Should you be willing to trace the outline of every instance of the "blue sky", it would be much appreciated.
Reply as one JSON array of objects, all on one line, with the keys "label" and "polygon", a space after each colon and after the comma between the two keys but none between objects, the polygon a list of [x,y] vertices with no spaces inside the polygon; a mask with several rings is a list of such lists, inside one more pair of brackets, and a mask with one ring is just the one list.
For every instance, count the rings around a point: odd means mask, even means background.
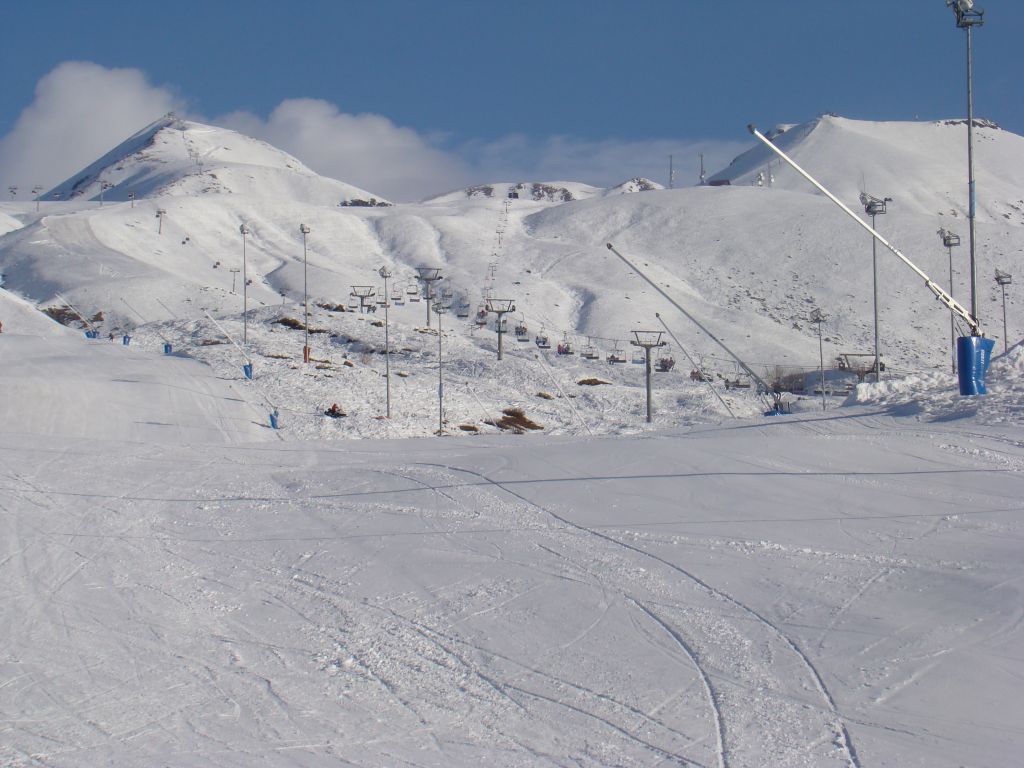
[{"label": "blue sky", "polygon": [[[6,85],[0,92],[0,141],[8,141],[7,164],[0,145],[0,175],[32,173],[8,158],[15,154],[10,135],[36,100],[39,82],[65,62],[90,62],[104,71],[137,70],[145,83],[191,117],[228,123],[288,143],[285,126],[271,116],[283,103],[302,99],[330,104],[337,116],[379,115],[397,132],[412,131],[430,161],[420,169],[413,154],[398,153],[419,175],[409,194],[424,194],[444,157],[452,162],[451,178],[437,179],[437,192],[455,183],[561,172],[591,183],[613,183],[640,172],[666,182],[667,151],[677,152],[682,184],[693,181],[696,152],[705,151],[712,165],[724,163],[748,139],[744,126],[806,121],[825,110],[860,119],[935,119],[964,116],[964,40],[943,0],[901,0],[883,4],[846,0],[787,0],[775,4],[752,0],[514,1],[452,0],[429,3],[409,0],[273,2],[267,0],[146,3],[39,0],[5,7],[6,40],[0,50]],[[985,26],[975,33],[976,113],[1024,134],[1024,104],[1020,98],[1020,33],[1024,28],[1024,8],[1018,0],[988,0]],[[107,135],[107,149],[141,126],[116,121],[141,119],[126,106],[112,105],[109,115],[80,115],[90,125],[90,140]],[[287,148],[316,169],[344,178],[345,162],[323,158],[297,144]],[[391,169],[386,185],[401,186],[401,169]],[[52,103],[49,118],[67,120]],[[373,179],[344,179],[370,187]]]}]

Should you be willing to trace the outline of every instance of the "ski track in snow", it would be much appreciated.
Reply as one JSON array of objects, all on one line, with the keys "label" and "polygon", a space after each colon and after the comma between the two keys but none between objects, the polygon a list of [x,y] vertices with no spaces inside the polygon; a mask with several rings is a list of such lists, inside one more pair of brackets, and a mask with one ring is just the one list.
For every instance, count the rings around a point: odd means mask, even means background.
[{"label": "ski track in snow", "polygon": [[851,768],[861,768],[857,754],[846,726],[839,714],[835,703],[815,665],[801,648],[777,626],[755,610],[675,564],[647,551],[600,532],[575,523],[479,472],[454,466],[442,465],[432,465],[451,472],[469,474],[493,485],[497,488],[548,515],[563,524],[585,533],[659,562],[698,585],[709,593],[735,606],[752,617],[766,628],[797,656],[811,678],[817,691],[835,719],[836,736]]}]

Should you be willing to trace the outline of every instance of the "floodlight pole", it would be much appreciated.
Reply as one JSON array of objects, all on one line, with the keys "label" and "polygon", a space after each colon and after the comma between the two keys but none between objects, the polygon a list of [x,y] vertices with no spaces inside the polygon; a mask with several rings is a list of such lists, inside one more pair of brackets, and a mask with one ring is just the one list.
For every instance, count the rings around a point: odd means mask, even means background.
[{"label": "floodlight pole", "polygon": [[1012,283],[1012,277],[1009,273],[1005,273],[997,269],[995,275],[995,280],[1001,289],[1002,295],[1003,324],[1004,328],[1004,355],[1008,349],[1008,338],[1006,312],[1006,296],[1005,287]]},{"label": "floodlight pole", "polygon": [[652,373],[651,354],[652,348],[664,346],[667,342],[661,341],[662,331],[633,331],[635,338],[630,344],[644,349],[645,353],[646,412],[646,423],[652,423]]},{"label": "floodlight pole", "polygon": [[39,212],[39,195],[43,190],[43,186],[37,185],[33,188],[32,192],[35,196],[36,208],[36,212]]},{"label": "floodlight pole", "polygon": [[822,324],[826,319],[819,309],[814,309],[810,316],[810,321],[817,324],[817,328],[819,339],[819,365],[822,399],[822,410],[826,411],[826,400],[825,379],[823,361]]},{"label": "floodlight pole", "polygon": [[[878,298],[877,253],[877,240],[872,236],[873,297],[874,331],[874,370],[876,383],[880,382],[880,370],[879,325]],[[893,200],[887,197],[880,199],[862,192],[860,196],[860,200],[866,213],[871,216],[871,229],[875,229],[876,215],[886,214],[886,204]]]},{"label": "floodlight pole", "polygon": [[310,359],[309,334],[308,295],[308,269],[307,246],[307,236],[311,231],[309,227],[302,222],[299,229],[303,238],[303,249],[304,257],[303,261],[304,269],[304,325],[305,337],[303,351],[303,355],[304,363],[308,363]]},{"label": "floodlight pole", "polygon": [[[948,252],[949,266],[949,295],[953,298],[954,286],[954,280],[952,248],[957,247],[961,244],[959,235],[953,233],[941,228],[939,234]],[[950,318],[951,350],[951,364],[952,372],[955,376],[957,372],[957,359],[956,342],[955,319],[951,313]]]},{"label": "floodlight pole", "polygon": [[513,300],[501,299],[492,299],[488,298],[486,302],[486,310],[497,315],[496,327],[498,340],[497,357],[499,361],[503,359],[503,344],[502,342],[504,333],[503,322],[504,315],[508,313],[516,310]]},{"label": "floodlight pole", "polygon": [[239,227],[243,245],[242,251],[243,261],[242,269],[243,279],[243,344],[247,343],[247,271],[246,248],[246,237],[250,230],[244,222]]},{"label": "floodlight pole", "polygon": [[392,273],[386,266],[382,266],[378,271],[379,276],[383,278],[384,283],[385,337],[385,349],[386,369],[385,373],[386,391],[386,418],[391,419],[391,399],[390,376],[390,356],[388,311],[390,302],[390,295],[388,291],[388,279],[392,277]]},{"label": "floodlight pole", "polygon": [[431,293],[431,285],[438,280],[442,279],[439,268],[425,267],[417,267],[418,278],[423,282],[425,287],[424,296],[426,304],[426,309],[427,327],[431,327],[431,318],[430,318],[432,294]]},{"label": "floodlight pole", "polygon": [[136,192],[129,192],[128,197],[130,201],[130,206],[133,210],[136,196]]},{"label": "floodlight pole", "polygon": [[156,211],[155,215],[158,219],[158,235],[162,233],[162,223],[167,211],[161,208]]},{"label": "floodlight pole", "polygon": [[235,291],[236,285],[236,275],[240,272],[239,268],[233,267],[228,270],[232,275],[232,293],[236,292]]},{"label": "floodlight pole", "polygon": [[956,26],[966,31],[967,108],[968,166],[968,184],[969,202],[968,206],[971,315],[978,320],[976,260],[976,229],[975,225],[976,205],[976,192],[975,185],[973,135],[973,45],[972,32],[974,27],[984,25],[984,11],[974,7],[973,0],[947,0],[947,5],[952,6],[956,19]]},{"label": "floodlight pole", "polygon": [[440,302],[434,304],[433,310],[438,316],[438,402],[439,406],[438,415],[438,426],[437,435],[444,435],[443,422],[443,395],[444,391],[443,384],[442,343],[442,316],[449,308]]}]

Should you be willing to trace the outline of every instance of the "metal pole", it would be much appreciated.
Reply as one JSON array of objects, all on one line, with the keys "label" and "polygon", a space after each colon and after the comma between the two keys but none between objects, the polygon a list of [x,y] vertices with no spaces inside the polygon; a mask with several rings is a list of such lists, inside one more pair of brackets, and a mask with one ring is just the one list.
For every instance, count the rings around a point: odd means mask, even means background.
[{"label": "metal pole", "polygon": [[[425,292],[425,296],[427,325],[428,329],[431,325],[431,319],[430,315],[431,307],[431,284],[429,280],[424,280]],[[439,317],[439,328],[440,326],[440,315]]]},{"label": "metal pole", "polygon": [[503,358],[503,317],[504,313],[497,313],[497,333],[498,339],[497,358],[500,362]]},{"label": "metal pole", "polygon": [[[874,315],[874,368],[876,384],[880,381],[879,331],[878,294],[877,263],[877,240],[872,236],[873,289]],[[876,214],[871,214],[872,224],[872,229],[875,229]]]},{"label": "metal pole", "polygon": [[823,352],[822,333],[821,320],[816,324],[818,325],[819,345],[819,365],[822,396],[822,406],[824,412],[826,409],[826,403],[825,380],[823,362]]},{"label": "metal pole", "polygon": [[1004,327],[1004,355],[1008,349],[1007,326],[1006,305],[1005,286],[1005,282],[1000,282],[1002,294],[1003,325]]},{"label": "metal pole", "polygon": [[967,108],[968,154],[969,208],[968,212],[969,228],[969,250],[971,306],[971,314],[980,325],[980,320],[978,312],[977,293],[976,258],[976,232],[975,225],[976,203],[973,149],[973,101],[972,78],[973,73],[972,56],[972,25],[966,25],[967,43]]},{"label": "metal pole", "polygon": [[247,271],[246,248],[246,235],[248,231],[244,224],[240,226],[243,242],[243,344],[247,343]]},{"label": "metal pole", "polygon": [[[956,340],[955,325],[955,318],[951,312],[950,317],[951,358],[952,373],[956,376],[957,372]],[[952,247],[951,245],[947,247],[949,260],[949,295],[953,297],[954,286],[953,277],[953,270]]]},{"label": "metal pole", "polygon": [[443,434],[443,376],[442,353],[442,313],[438,311],[438,394],[439,408],[438,435]]},{"label": "metal pole", "polygon": [[649,346],[645,346],[645,363],[646,385],[646,423],[652,423],[652,397],[651,376],[652,372],[651,357],[651,352],[652,348]]},{"label": "metal pole", "polygon": [[390,365],[389,324],[389,318],[388,313],[390,301],[390,295],[388,292],[388,278],[390,274],[385,267],[381,267],[380,273],[384,280],[385,316],[385,347],[386,369],[385,377],[386,383],[386,418],[391,419]]},{"label": "metal pole", "polygon": [[304,362],[308,363],[310,355],[309,346],[309,330],[308,307],[308,268],[307,245],[307,235],[310,229],[303,224],[299,226],[303,237],[304,263],[304,356]]}]

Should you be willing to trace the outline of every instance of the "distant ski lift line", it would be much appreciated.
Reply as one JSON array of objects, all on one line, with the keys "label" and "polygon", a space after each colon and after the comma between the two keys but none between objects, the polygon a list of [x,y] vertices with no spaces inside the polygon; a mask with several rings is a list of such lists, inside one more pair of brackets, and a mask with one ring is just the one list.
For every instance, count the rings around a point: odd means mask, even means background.
[{"label": "distant ski lift line", "polygon": [[907,257],[860,217],[773,143],[752,124],[748,124],[748,131],[801,175],[865,229],[876,239],[907,265],[924,280],[927,288],[953,313],[960,316],[969,326],[972,336],[984,336],[979,322],[969,311],[936,283]]}]

